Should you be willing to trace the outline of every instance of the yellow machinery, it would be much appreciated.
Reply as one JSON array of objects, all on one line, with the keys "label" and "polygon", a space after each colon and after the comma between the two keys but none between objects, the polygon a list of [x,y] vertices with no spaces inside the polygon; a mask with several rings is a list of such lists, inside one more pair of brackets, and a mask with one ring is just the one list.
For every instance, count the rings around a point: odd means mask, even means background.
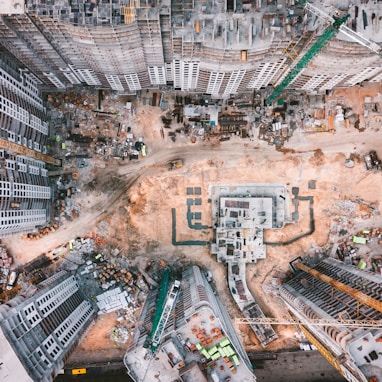
[{"label": "yellow machinery", "polygon": [[23,155],[39,160],[43,161],[47,163],[52,164],[56,166],[61,166],[62,164],[61,160],[36,151],[4,139],[0,138],[0,149],[5,149],[13,152],[17,155]]}]

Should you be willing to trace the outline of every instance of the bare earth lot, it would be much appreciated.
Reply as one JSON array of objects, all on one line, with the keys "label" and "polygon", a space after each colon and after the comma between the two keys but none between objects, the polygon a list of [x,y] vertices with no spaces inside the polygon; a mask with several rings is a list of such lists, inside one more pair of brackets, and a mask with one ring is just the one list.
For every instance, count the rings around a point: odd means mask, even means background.
[{"label": "bare earth lot", "polygon": [[[198,231],[188,228],[186,217],[186,187],[201,187],[202,204],[197,211],[202,213],[202,224],[212,225],[208,190],[209,186],[216,184],[274,182],[286,184],[290,193],[293,187],[299,187],[301,195],[314,196],[314,208],[315,230],[313,234],[287,246],[268,246],[266,259],[248,266],[247,275],[248,285],[266,314],[275,317],[285,316],[286,312],[277,296],[264,292],[264,285],[273,286],[280,274],[287,272],[289,261],[304,253],[313,253],[328,242],[330,228],[341,220],[342,212],[338,205],[343,200],[361,200],[351,221],[354,230],[361,226],[379,226],[381,216],[371,217],[366,203],[375,203],[380,209],[381,203],[382,172],[366,172],[362,157],[367,151],[375,149],[381,158],[379,126],[375,119],[368,120],[368,127],[362,132],[353,128],[339,127],[335,133],[307,133],[297,130],[281,151],[277,151],[263,141],[234,138],[225,142],[198,142],[194,144],[181,137],[174,143],[160,135],[160,109],[140,105],[133,122],[138,135],[144,136],[148,151],[148,156],[136,163],[113,160],[105,164],[102,159],[96,159],[92,165],[82,171],[81,178],[83,186],[93,179],[97,180],[95,191],[87,191],[84,187],[79,199],[81,210],[80,217],[39,240],[27,243],[20,238],[4,239],[15,259],[16,263],[20,264],[77,236],[84,235],[94,229],[100,221],[108,222],[107,240],[120,249],[125,256],[132,258],[141,255],[147,258],[179,259],[190,260],[211,269],[220,296],[233,318],[238,314],[225,283],[225,267],[210,256],[207,246],[172,246],[172,208],[176,208],[177,241],[192,240],[208,240],[213,237],[212,230]],[[299,207],[300,221],[296,224],[286,225],[281,231],[268,231],[265,237],[267,241],[283,241],[309,230],[309,211],[307,202],[301,202]],[[281,326],[276,328],[281,339],[270,344],[267,350],[296,347],[295,328]],[[261,349],[253,333],[242,325],[238,330],[246,344],[255,350]],[[103,350],[107,343],[107,333],[98,333],[100,337],[90,342],[92,350]],[[349,104],[362,114],[360,103],[364,94],[354,96],[354,91],[349,90]],[[184,167],[169,172],[165,163],[175,158],[184,158]],[[355,166],[351,169],[344,166],[345,159],[351,155],[355,158]],[[367,95],[376,96],[381,89],[374,87],[367,90]],[[308,189],[309,180],[316,180],[316,189]],[[87,351],[89,345],[85,340],[80,347],[80,351]],[[341,90],[338,95],[347,99],[348,91]],[[109,344],[111,349],[116,344]]]}]

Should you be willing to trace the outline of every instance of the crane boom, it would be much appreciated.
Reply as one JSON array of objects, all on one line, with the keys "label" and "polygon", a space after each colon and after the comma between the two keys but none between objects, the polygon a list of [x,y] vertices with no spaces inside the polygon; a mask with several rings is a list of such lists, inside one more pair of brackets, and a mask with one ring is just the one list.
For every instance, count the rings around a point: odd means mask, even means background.
[{"label": "crane boom", "polygon": [[260,325],[268,325],[266,324],[275,325],[279,324],[286,325],[301,325],[306,326],[310,325],[317,326],[330,326],[345,327],[368,328],[382,328],[382,320],[367,320],[345,319],[338,320],[334,319],[299,319],[282,319],[266,317],[257,317],[247,318],[235,318],[235,323],[239,324]]},{"label": "crane boom", "polygon": [[23,155],[39,160],[49,163],[56,166],[61,166],[62,164],[61,160],[36,151],[29,148],[12,142],[4,139],[0,137],[0,149],[4,149],[9,150],[19,155]]},{"label": "crane boom", "polygon": [[170,292],[168,296],[159,321],[157,326],[155,330],[152,334],[151,343],[151,351],[154,353],[159,345],[164,330],[169,317],[174,307],[175,303],[179,290],[180,286],[180,282],[176,280],[173,284]]},{"label": "crane boom", "polygon": [[359,33],[354,31],[347,27],[343,25],[342,25],[339,30],[339,31],[368,49],[381,57],[382,57],[381,49],[378,44],[369,40],[363,36]]}]

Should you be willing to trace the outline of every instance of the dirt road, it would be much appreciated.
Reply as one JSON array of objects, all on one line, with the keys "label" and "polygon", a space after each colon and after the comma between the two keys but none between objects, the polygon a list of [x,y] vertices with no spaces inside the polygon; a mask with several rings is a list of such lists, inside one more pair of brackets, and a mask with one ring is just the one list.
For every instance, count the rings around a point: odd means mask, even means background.
[{"label": "dirt road", "polygon": [[[271,315],[284,314],[282,305],[278,299],[264,292],[263,285],[272,285],[274,272],[287,272],[289,261],[302,253],[319,247],[327,243],[330,228],[337,211],[336,206],[340,201],[358,198],[381,206],[382,173],[366,172],[362,159],[363,154],[373,149],[382,157],[379,147],[378,128],[371,127],[362,132],[353,128],[343,128],[334,133],[307,133],[297,130],[280,151],[257,138],[243,140],[237,137],[225,142],[207,141],[193,144],[184,140],[176,143],[160,138],[160,113],[142,114],[138,110],[139,122],[145,136],[149,156],[135,163],[127,161],[102,163],[98,162],[83,176],[84,182],[79,200],[81,209],[80,217],[71,222],[67,222],[55,232],[39,240],[28,242],[21,239],[21,235],[3,239],[19,265],[77,236],[81,236],[95,229],[100,220],[108,223],[107,240],[120,249],[122,254],[132,258],[139,256],[156,259],[190,260],[212,269],[219,293],[232,315],[238,314],[226,287],[224,266],[216,263],[210,255],[207,247],[193,246],[173,247],[172,242],[171,208],[176,208],[177,240],[210,240],[213,234],[211,230],[201,231],[191,230],[187,225],[186,187],[198,187],[202,189],[201,221],[203,225],[211,226],[211,216],[208,187],[215,184],[274,182],[286,184],[289,192],[293,186],[300,187],[300,195],[311,195],[314,199],[315,233],[288,246],[267,248],[267,259],[248,266],[248,285],[266,312]],[[301,205],[299,224],[288,225],[281,231],[266,233],[266,239],[286,240],[303,232],[306,228],[308,209]],[[168,172],[168,161],[175,158],[183,158],[184,167]],[[355,156],[354,168],[345,168],[344,161],[351,155]],[[251,341],[250,334],[245,328],[241,328],[243,340]],[[367,217],[359,215],[354,218],[355,226],[364,222]],[[307,185],[310,180],[316,180],[316,189],[310,189]],[[289,345],[293,346],[289,334],[287,340]],[[280,332],[286,328],[279,328]]]}]

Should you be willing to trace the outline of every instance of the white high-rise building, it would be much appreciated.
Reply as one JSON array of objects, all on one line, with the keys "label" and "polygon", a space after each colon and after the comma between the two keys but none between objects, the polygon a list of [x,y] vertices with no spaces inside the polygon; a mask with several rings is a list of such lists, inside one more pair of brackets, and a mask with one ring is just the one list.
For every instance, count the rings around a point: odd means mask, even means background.
[{"label": "white high-rise building", "polygon": [[0,63],[0,138],[1,142],[0,149],[0,235],[4,235],[32,230],[39,226],[45,225],[50,219],[51,188],[49,184],[47,172],[44,161],[49,130],[46,112],[40,95],[39,86],[41,82],[32,74],[25,70],[21,70],[10,60],[4,51]]},{"label": "white high-rise building", "polygon": [[[44,85],[62,89],[83,84],[130,94],[143,89],[170,86],[177,90],[208,94],[215,98],[228,98],[240,93],[251,92],[270,86],[278,86],[308,52],[313,53],[289,83],[289,88],[301,89],[311,93],[324,92],[338,86],[350,86],[367,81],[381,81],[382,67],[379,53],[382,33],[378,20],[382,17],[380,3],[358,0],[335,8],[329,0],[304,2],[282,0],[277,2],[238,0],[172,2],[168,0],[107,1],[65,0],[46,1],[32,0],[10,13],[12,0],[4,0],[9,6],[0,6],[0,29],[4,38],[0,38],[0,45],[12,54],[34,73]],[[334,22],[333,15],[342,16],[348,32],[335,32],[328,37],[325,44],[316,44]]]},{"label": "white high-rise building", "polygon": [[63,275],[57,281],[57,274],[51,284],[49,279],[43,281],[46,287],[30,298],[26,299],[19,296],[0,306],[0,340],[1,344],[0,363],[0,380],[9,382],[20,381],[51,382],[63,367],[64,363],[93,319],[95,312],[91,304],[84,298],[74,277]]}]

